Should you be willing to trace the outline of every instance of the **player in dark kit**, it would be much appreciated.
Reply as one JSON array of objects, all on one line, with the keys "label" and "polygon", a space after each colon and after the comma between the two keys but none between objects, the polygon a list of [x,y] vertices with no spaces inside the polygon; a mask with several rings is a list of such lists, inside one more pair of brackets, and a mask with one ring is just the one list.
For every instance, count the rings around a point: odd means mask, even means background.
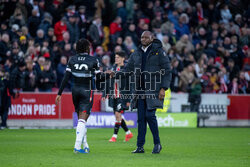
[{"label": "player in dark kit", "polygon": [[[120,97],[125,94],[129,94],[129,82],[128,78],[124,77],[123,77],[119,79],[112,78],[108,81],[106,85],[106,89],[104,91],[102,100],[103,99],[104,101],[106,97],[109,96],[109,105],[113,108],[116,120],[114,128],[114,133],[109,142],[116,142],[117,137],[120,126],[123,128],[126,134],[125,137],[125,141],[128,141],[134,136],[128,128],[121,114],[123,114],[125,110],[129,107],[130,103],[130,99],[127,99]],[[123,69],[124,67],[125,56],[126,56],[125,52],[119,52],[115,54],[115,64],[112,69],[112,71],[119,71]]]},{"label": "player in dark kit", "polygon": [[[90,49],[90,44],[88,40],[84,39],[79,39],[76,45],[76,49],[77,53],[75,56],[71,57],[68,63],[64,77],[56,98],[56,105],[61,100],[61,96],[62,92],[68,81],[71,75],[73,78],[73,83],[72,94],[73,102],[75,110],[78,114],[78,124],[76,130],[76,139],[74,149],[74,153],[89,153],[89,147],[87,141],[87,132],[86,123],[91,111],[92,106],[93,102],[93,77],[99,74],[99,61],[94,57],[89,55]],[[82,144],[84,149],[80,149]]]}]

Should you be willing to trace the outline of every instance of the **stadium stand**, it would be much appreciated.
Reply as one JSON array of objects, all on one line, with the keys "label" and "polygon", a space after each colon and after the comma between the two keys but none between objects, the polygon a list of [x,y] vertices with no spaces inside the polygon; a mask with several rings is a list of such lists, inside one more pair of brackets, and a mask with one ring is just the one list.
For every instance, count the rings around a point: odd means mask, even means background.
[{"label": "stadium stand", "polygon": [[[171,90],[175,92],[186,92],[196,77],[200,79],[203,93],[218,93],[245,94],[249,93],[250,49],[250,7],[247,0],[222,0],[218,1],[208,0],[203,1],[193,0],[154,0],[150,1],[128,0],[119,1],[115,0],[87,0],[83,1],[73,0],[5,0],[0,3],[0,59],[2,75],[11,79],[14,75],[19,82],[15,87],[24,91],[37,91],[49,92],[57,89],[60,84],[64,72],[66,68],[66,61],[74,54],[75,42],[80,38],[87,38],[93,43],[92,55],[98,57],[102,62],[102,69],[104,70],[114,63],[114,52],[125,50],[129,59],[129,54],[138,48],[141,33],[146,30],[151,30],[162,43],[165,50],[171,59],[173,77],[171,86]],[[22,60],[26,62],[27,66],[26,70],[17,74],[16,69]],[[200,106],[200,112],[213,111],[205,106]],[[223,108],[214,107],[214,113],[223,112]],[[66,88],[70,89],[70,82]]]}]

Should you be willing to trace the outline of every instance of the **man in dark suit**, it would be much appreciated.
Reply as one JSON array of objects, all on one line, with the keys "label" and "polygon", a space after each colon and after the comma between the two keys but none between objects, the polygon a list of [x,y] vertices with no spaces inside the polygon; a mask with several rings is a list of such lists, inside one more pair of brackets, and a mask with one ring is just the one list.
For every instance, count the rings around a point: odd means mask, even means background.
[{"label": "man in dark suit", "polygon": [[129,72],[133,72],[135,77],[135,84],[133,93],[136,95],[136,103],[138,110],[138,126],[137,149],[131,153],[144,153],[143,145],[145,144],[145,137],[148,123],[150,129],[153,135],[154,143],[154,147],[152,153],[160,153],[162,147],[160,141],[157,120],[155,114],[157,108],[163,108],[163,102],[165,95],[165,91],[169,88],[171,80],[171,71],[170,62],[169,58],[163,49],[160,40],[154,39],[153,34],[149,31],[144,31],[141,36],[141,44],[136,51],[132,53],[129,59],[124,71]]}]

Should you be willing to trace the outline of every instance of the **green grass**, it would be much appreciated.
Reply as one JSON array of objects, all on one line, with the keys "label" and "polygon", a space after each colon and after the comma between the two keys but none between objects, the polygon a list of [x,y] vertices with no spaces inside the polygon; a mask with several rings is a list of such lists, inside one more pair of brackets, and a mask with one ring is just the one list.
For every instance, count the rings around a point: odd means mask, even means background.
[{"label": "green grass", "polygon": [[112,135],[113,129],[88,129],[88,142],[90,146],[91,154],[73,154],[73,148],[75,137],[75,130],[71,129],[67,130],[45,130],[41,129],[37,130],[0,130],[0,167],[11,166],[58,166],[62,167],[69,166],[95,166],[102,167],[106,166],[111,167],[120,167],[124,166],[129,167],[138,166],[142,167],[149,166],[164,166],[169,167],[173,166],[180,167],[202,167],[206,166],[211,167],[219,167],[230,166],[235,167],[250,166],[250,130],[246,128],[210,128],[188,129],[161,129],[160,132],[161,142],[163,146],[162,152],[158,155],[152,155],[151,153],[153,146],[152,136],[148,128],[144,154],[131,154],[131,151],[136,148],[136,133],[137,129],[131,129],[135,136],[128,143],[123,142],[124,137],[124,133],[121,128],[117,143],[109,143],[108,140]]}]

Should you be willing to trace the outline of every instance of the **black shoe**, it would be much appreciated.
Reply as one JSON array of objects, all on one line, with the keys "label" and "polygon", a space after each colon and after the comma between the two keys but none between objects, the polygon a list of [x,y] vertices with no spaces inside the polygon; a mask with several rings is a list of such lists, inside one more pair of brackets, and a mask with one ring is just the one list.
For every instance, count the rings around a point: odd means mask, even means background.
[{"label": "black shoe", "polygon": [[153,149],[152,154],[159,154],[162,148],[161,144],[156,144]]},{"label": "black shoe", "polygon": [[144,153],[144,148],[142,147],[137,147],[137,149],[131,152],[134,153]]}]

